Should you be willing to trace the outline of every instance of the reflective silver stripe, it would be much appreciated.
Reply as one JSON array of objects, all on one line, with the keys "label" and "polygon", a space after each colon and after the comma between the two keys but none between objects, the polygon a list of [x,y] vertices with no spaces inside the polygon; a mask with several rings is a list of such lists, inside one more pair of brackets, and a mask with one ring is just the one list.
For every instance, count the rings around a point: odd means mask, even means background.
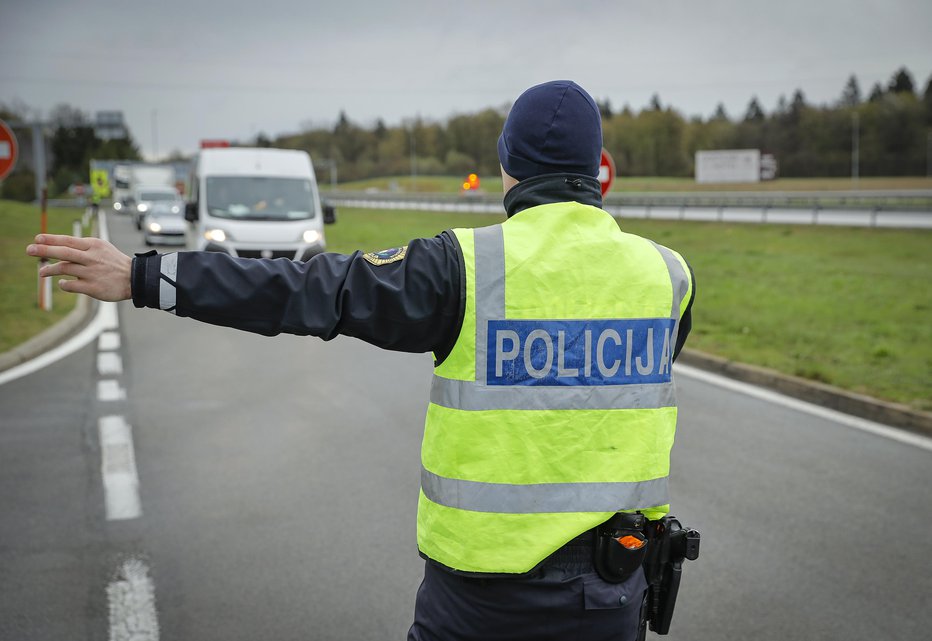
[{"label": "reflective silver stripe", "polygon": [[487,380],[486,355],[488,320],[505,318],[505,261],[503,232],[500,224],[474,230],[475,260],[475,284],[474,289],[476,300],[476,381],[484,385]]},{"label": "reflective silver stripe", "polygon": [[176,299],[177,261],[178,256],[176,252],[160,256],[159,304],[160,309],[175,313]]},{"label": "reflective silver stripe", "polygon": [[689,280],[685,270],[680,262],[670,249],[650,241],[655,248],[661,255],[665,263],[669,273],[672,285],[673,293],[672,308],[670,317],[676,321],[676,325],[673,337],[678,336],[678,329],[681,304],[687,293],[689,288]]},{"label": "reflective silver stripe", "polygon": [[593,512],[612,512],[665,505],[669,503],[668,484],[667,477],[638,482],[570,483],[548,483],[524,485],[476,482],[441,477],[422,467],[421,486],[426,497],[435,503],[457,509],[480,512],[520,514]]},{"label": "reflective silver stripe", "polygon": [[643,384],[600,386],[492,386],[478,385],[474,382],[450,379],[434,375],[430,395],[431,403],[448,408],[471,411],[492,410],[562,410],[585,409],[601,410],[675,407],[677,402],[674,383]]}]

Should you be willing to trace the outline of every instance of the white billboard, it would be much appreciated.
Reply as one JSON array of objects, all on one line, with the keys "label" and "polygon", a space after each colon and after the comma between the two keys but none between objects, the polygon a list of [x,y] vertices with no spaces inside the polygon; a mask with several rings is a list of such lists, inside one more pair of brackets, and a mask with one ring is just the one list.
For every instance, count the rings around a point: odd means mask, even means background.
[{"label": "white billboard", "polygon": [[697,151],[695,157],[695,178],[697,183],[755,183],[760,181],[761,165],[761,152],[756,149]]}]

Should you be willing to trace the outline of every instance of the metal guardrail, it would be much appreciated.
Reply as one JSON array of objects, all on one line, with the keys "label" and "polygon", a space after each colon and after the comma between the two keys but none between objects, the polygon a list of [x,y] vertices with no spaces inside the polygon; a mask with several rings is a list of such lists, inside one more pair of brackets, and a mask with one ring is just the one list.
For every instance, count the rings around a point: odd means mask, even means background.
[{"label": "metal guardrail", "polygon": [[[632,219],[682,220],[701,222],[720,222],[825,225],[925,229],[932,229],[932,190],[903,191],[813,192],[688,192],[644,193],[626,192],[607,195],[603,208],[617,218]],[[470,213],[504,214],[501,194],[453,194],[327,191],[322,194],[323,200],[337,206]],[[49,206],[83,208],[87,203],[78,198],[49,200]],[[109,205],[109,201],[100,203],[103,208]]]},{"label": "metal guardrail", "polygon": [[[807,209],[883,210],[932,212],[932,190],[862,190],[855,191],[763,192],[621,192],[608,194],[604,200],[605,206],[658,207],[739,207],[789,209]],[[324,192],[322,198],[338,202],[365,201],[391,203],[434,203],[442,205],[465,204],[479,204],[485,206],[501,205],[502,194],[471,194],[467,195],[427,193],[360,192],[335,190]]]},{"label": "metal guardrail", "polygon": [[[932,191],[894,192],[848,192],[738,193],[728,192],[637,194],[632,193],[610,194],[602,207],[617,219],[635,219],[680,220],[700,222],[713,222],[903,228],[932,229]],[[324,193],[323,198],[336,206],[469,213],[504,214],[501,195],[477,194],[462,196],[451,194],[413,194],[374,192],[350,192],[337,191]]]}]

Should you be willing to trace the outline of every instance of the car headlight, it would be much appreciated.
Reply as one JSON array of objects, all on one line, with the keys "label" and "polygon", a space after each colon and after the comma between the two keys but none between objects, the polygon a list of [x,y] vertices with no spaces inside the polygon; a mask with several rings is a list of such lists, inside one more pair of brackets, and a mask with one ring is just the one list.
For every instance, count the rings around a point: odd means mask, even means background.
[{"label": "car headlight", "polygon": [[120,211],[124,205],[120,202],[118,201],[113,203],[113,209],[116,211]]},{"label": "car headlight", "polygon": [[140,212],[144,212],[148,211],[149,208],[147,204],[143,203],[142,203],[137,206],[137,210]]},{"label": "car headlight", "polygon": [[311,244],[315,243],[320,239],[321,235],[317,230],[308,230],[304,232],[302,237],[305,243]]},{"label": "car headlight", "polygon": [[224,231],[220,229],[208,229],[204,234],[205,239],[212,241],[221,243],[225,241],[227,237]]},{"label": "car headlight", "polygon": [[158,233],[160,232],[162,228],[160,224],[156,222],[151,222],[148,227],[151,232],[154,233]]}]

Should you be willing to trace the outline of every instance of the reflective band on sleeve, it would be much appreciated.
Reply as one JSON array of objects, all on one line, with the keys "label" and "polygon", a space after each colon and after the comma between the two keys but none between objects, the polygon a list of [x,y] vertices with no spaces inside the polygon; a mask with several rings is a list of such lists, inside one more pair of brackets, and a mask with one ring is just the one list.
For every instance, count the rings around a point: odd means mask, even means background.
[{"label": "reflective band on sleeve", "polygon": [[676,406],[675,388],[673,383],[579,387],[483,386],[471,381],[463,381],[434,376],[430,396],[431,403],[448,408],[471,411],[492,410],[565,410],[586,409],[601,410],[624,409],[652,409]]},{"label": "reflective band on sleeve", "polygon": [[477,512],[521,514],[597,512],[613,512],[668,504],[668,478],[664,477],[640,482],[574,483],[548,483],[525,485],[490,483],[452,479],[439,476],[422,468],[421,483],[425,496],[432,502],[448,507]]},{"label": "reflective band on sleeve", "polygon": [[177,253],[170,253],[162,256],[160,262],[159,303],[159,309],[175,313],[176,299],[177,261],[178,257]]},{"label": "reflective band on sleeve", "polygon": [[487,343],[488,319],[505,318],[505,260],[503,231],[500,225],[489,226],[474,230],[475,252],[476,339],[476,381],[485,384],[487,375],[485,347]]}]

